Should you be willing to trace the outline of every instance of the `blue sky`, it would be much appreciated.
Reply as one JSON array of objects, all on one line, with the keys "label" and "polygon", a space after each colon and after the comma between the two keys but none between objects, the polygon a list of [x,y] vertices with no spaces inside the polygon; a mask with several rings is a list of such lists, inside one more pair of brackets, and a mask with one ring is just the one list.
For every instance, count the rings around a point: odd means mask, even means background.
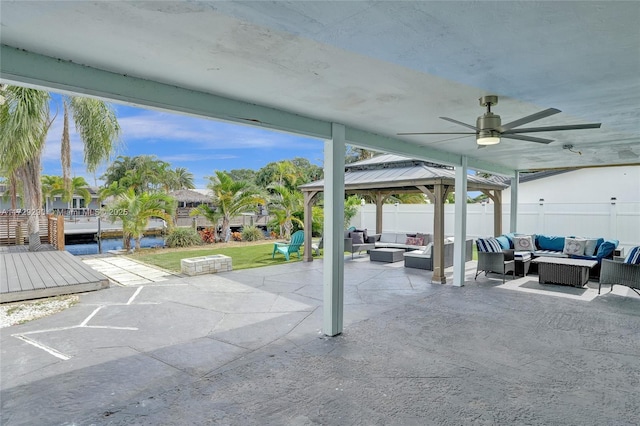
[{"label": "blue sky", "polygon": [[[271,162],[300,157],[306,158],[313,164],[322,165],[323,157],[323,142],[319,140],[247,126],[121,105],[113,103],[121,128],[121,140],[116,155],[136,156],[145,154],[154,155],[176,167],[185,167],[194,175],[196,188],[204,188],[206,184],[205,176],[211,176],[215,170],[228,170],[244,168],[257,170]],[[62,133],[62,109],[59,96],[54,94],[51,109],[52,116],[58,112],[56,119],[49,131],[43,156],[43,174],[62,175],[60,160],[60,144]],[[84,176],[90,185],[95,185],[94,176],[86,171],[83,162],[82,144],[75,130],[74,124],[70,122],[70,128],[72,155],[72,176]],[[99,178],[107,166],[102,166],[96,174],[100,185]]]}]

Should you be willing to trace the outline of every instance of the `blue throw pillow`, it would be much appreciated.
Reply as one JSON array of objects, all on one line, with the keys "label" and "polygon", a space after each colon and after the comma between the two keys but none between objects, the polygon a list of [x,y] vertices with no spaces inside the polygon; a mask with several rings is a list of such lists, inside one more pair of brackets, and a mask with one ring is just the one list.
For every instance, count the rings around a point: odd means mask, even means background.
[{"label": "blue throw pillow", "polygon": [[625,260],[624,263],[631,264],[640,265],[640,246],[639,246],[632,248]]},{"label": "blue throw pillow", "polygon": [[536,247],[540,250],[560,251],[561,253],[564,249],[565,241],[565,237],[540,235],[536,235]]},{"label": "blue throw pillow", "polygon": [[596,254],[596,258],[597,257],[601,259],[610,257],[617,246],[619,242],[618,240],[609,240],[605,241],[601,244],[600,245]]},{"label": "blue throw pillow", "polygon": [[495,238],[499,243],[503,250],[504,249],[508,249],[512,248],[509,238],[505,235],[503,235]]}]

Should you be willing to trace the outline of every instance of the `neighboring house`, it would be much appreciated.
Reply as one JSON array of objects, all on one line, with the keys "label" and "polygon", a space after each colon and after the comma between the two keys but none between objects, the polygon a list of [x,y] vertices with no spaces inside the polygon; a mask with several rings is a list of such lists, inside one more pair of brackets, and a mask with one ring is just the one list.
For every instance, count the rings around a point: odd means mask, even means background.
[{"label": "neighboring house", "polygon": [[176,199],[177,203],[176,218],[176,225],[181,226],[191,226],[195,219],[197,227],[208,227],[213,225],[202,216],[192,217],[190,214],[193,209],[203,204],[213,207],[211,196],[207,194],[206,190],[192,190],[184,189],[169,192],[169,195]]},{"label": "neighboring house", "polygon": [[[91,201],[87,206],[83,197],[76,194],[75,193],[70,203],[63,201],[61,196],[57,195],[49,198],[48,207],[48,212],[62,212],[70,207],[73,209],[98,209],[100,206],[98,202],[98,188],[94,187],[88,187],[91,197]],[[6,210],[11,209],[11,202],[8,189],[5,185],[0,185],[0,210]],[[17,195],[17,208],[19,209],[23,208],[20,194]],[[42,207],[45,208],[47,204],[44,199]]]},{"label": "neighboring house", "polygon": [[[518,190],[518,204],[537,203],[542,199],[544,203],[610,203],[613,197],[618,202],[625,202],[640,203],[640,166],[620,166],[618,167],[587,168],[571,170],[549,171],[521,174]],[[510,204],[511,194],[510,190],[506,188],[503,192],[503,203]]]}]

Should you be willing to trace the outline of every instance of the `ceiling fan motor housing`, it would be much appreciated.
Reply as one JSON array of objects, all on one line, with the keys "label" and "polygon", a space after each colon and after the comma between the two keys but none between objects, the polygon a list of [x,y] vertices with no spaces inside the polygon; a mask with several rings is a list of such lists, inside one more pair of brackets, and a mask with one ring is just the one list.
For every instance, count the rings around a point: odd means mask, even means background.
[{"label": "ceiling fan motor housing", "polygon": [[476,127],[478,131],[480,136],[482,136],[484,131],[488,133],[496,130],[501,126],[501,119],[499,115],[496,115],[490,112],[488,112],[477,118]]}]

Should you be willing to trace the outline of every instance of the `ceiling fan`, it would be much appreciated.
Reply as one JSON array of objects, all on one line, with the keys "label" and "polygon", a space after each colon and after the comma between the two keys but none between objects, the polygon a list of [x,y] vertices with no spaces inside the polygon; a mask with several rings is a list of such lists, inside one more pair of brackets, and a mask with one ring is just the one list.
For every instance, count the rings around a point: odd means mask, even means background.
[{"label": "ceiling fan", "polygon": [[455,123],[473,130],[473,132],[432,132],[410,133],[398,133],[398,135],[416,135],[475,134],[477,144],[481,146],[498,144],[502,138],[513,139],[546,144],[553,142],[553,140],[544,138],[522,135],[521,133],[543,132],[554,131],[600,128],[601,123],[597,123],[540,127],[516,128],[522,125],[556,114],[562,112],[554,108],[550,108],[539,112],[502,125],[500,116],[491,112],[491,106],[498,104],[498,96],[494,95],[487,95],[479,99],[480,105],[486,107],[487,111],[483,115],[478,117],[476,122],[476,126],[470,125],[448,117],[438,117],[444,120]]}]

